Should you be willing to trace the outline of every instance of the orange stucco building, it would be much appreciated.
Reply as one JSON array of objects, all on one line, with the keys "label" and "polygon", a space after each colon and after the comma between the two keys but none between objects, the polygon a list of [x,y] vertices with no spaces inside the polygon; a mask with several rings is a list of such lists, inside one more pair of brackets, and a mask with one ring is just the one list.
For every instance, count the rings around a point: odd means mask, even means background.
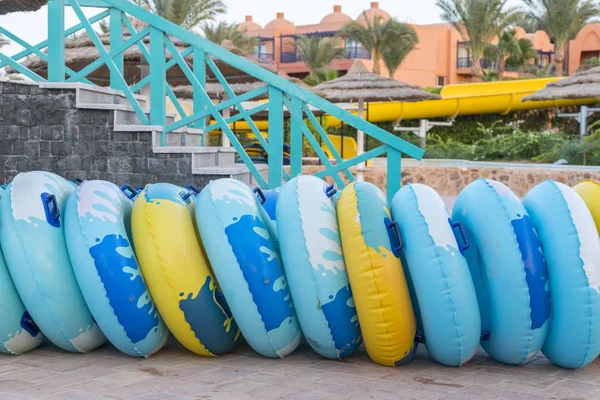
[{"label": "orange stucco building", "polygon": [[[450,23],[441,23],[426,25],[410,24],[419,36],[419,43],[406,58],[394,76],[397,79],[424,87],[440,86],[470,80],[471,65],[470,48],[468,43]],[[352,20],[364,21],[365,17],[373,20],[377,15],[386,20],[393,17],[380,7],[378,2],[372,2],[369,9],[354,18],[343,12],[342,6],[334,6],[333,12],[323,17],[320,22],[309,25],[296,25],[286,18],[284,13],[277,13],[275,18],[263,27],[256,23],[251,16],[247,16],[245,21],[239,25],[239,29],[245,30],[246,34],[260,39],[255,51],[255,57],[264,62],[276,63],[280,70],[292,76],[304,77],[309,71],[294,47],[294,36],[302,34],[307,35],[334,36],[341,27]],[[600,24],[589,24],[582,29],[574,40],[570,42],[565,64],[566,71],[573,74],[585,59],[600,56]],[[534,49],[538,51],[538,66],[544,67],[553,61],[553,46],[545,32],[526,33],[522,28],[516,27],[516,38],[525,38],[532,41]],[[345,58],[334,61],[331,66],[341,72],[347,71],[355,59],[361,58],[370,69],[373,64],[370,54],[357,43],[347,40],[343,44],[347,50]],[[519,73],[507,71],[506,77],[517,77]],[[387,75],[387,71],[382,64],[382,73]]]}]

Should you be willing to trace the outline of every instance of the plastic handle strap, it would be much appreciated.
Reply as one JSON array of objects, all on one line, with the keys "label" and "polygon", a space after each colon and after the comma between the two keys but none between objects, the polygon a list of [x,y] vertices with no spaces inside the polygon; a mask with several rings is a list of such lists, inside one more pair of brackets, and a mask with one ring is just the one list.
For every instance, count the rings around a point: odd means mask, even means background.
[{"label": "plastic handle strap", "polygon": [[3,184],[0,186],[2,189],[5,189],[9,186],[7,184]]},{"label": "plastic handle strap", "polygon": [[183,193],[182,191],[180,194],[181,198],[185,201],[187,202],[188,201],[190,197],[199,193],[199,190],[192,185],[190,184],[191,185],[187,185],[186,188],[187,192]]},{"label": "plastic handle strap", "polygon": [[26,331],[32,336],[34,337],[38,335],[39,331],[39,329],[28,312],[27,311],[23,313],[20,323],[21,327]]},{"label": "plastic handle strap", "polygon": [[264,193],[260,187],[255,187],[257,188],[253,189],[253,192],[258,196],[257,199],[261,205],[265,205],[264,204],[266,201],[266,197]]},{"label": "plastic handle strap", "polygon": [[[450,224],[456,238],[460,252],[463,252],[467,250],[470,246],[470,244],[467,238],[465,230],[463,225],[462,222],[458,221],[452,222],[454,221],[450,220]],[[460,239],[456,234],[456,228],[458,228],[458,232],[460,235]]]},{"label": "plastic handle strap", "polygon": [[337,192],[338,189],[337,188],[335,184],[331,184],[325,188],[325,193],[328,198],[330,198],[334,196]]},{"label": "plastic handle strap", "polygon": [[400,257],[400,251],[404,248],[404,244],[401,235],[399,224],[386,218],[385,221],[392,249],[392,253],[397,257]]},{"label": "plastic handle strap", "polygon": [[425,343],[425,336],[424,338],[423,334],[417,332],[415,336],[415,342],[420,343]]},{"label": "plastic handle strap", "polygon": [[48,222],[55,226],[59,226],[58,223],[60,216],[60,210],[58,206],[56,198],[54,194],[50,195],[46,193],[42,193],[42,200],[45,212]]},{"label": "plastic handle strap", "polygon": [[488,331],[482,331],[481,334],[480,341],[488,341],[490,336],[490,332]]},{"label": "plastic handle strap", "polygon": [[137,190],[130,185],[128,184],[124,184],[120,189],[124,194],[125,196],[131,200],[132,200],[137,196],[138,192]]},{"label": "plastic handle strap", "polygon": [[196,187],[190,184],[186,186],[186,188],[187,190],[194,193],[194,195],[197,195],[201,192]]},{"label": "plastic handle strap", "polygon": [[83,180],[79,178],[74,178],[72,181],[74,184],[79,185],[83,182]]}]

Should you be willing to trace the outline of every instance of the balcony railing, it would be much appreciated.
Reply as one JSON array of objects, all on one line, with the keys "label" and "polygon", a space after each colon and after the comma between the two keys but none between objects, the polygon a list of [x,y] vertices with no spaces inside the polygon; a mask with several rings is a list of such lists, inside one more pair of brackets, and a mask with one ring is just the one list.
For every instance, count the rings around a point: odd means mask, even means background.
[{"label": "balcony railing", "polygon": [[[361,47],[351,47],[346,49],[346,53],[343,58],[346,59],[360,59],[371,60],[371,54],[365,49]],[[301,54],[296,51],[291,51],[287,52],[281,52],[280,63],[291,63],[300,62],[304,61],[302,54]]]},{"label": "balcony railing", "polygon": [[259,62],[265,64],[270,64],[274,63],[274,54],[272,53],[257,53],[253,55],[253,58]]}]

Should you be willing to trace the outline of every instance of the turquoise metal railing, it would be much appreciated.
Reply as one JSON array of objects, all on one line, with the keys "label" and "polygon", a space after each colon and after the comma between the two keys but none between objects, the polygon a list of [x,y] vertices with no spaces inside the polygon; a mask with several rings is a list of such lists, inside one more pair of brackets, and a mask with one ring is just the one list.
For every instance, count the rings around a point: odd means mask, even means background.
[{"label": "turquoise metal railing", "polygon": [[[282,181],[302,173],[303,136],[308,140],[326,168],[315,175],[323,178],[329,176],[341,187],[355,179],[349,169],[375,157],[387,156],[387,192],[390,199],[401,186],[401,157],[403,153],[419,160],[423,154],[422,150],[386,131],[340,108],[318,96],[198,36],[126,0],[49,0],[48,7],[49,30],[47,40],[33,46],[0,26],[0,33],[24,47],[23,51],[11,57],[0,52],[0,69],[8,66],[38,83],[47,80],[18,63],[29,55],[35,55],[48,62],[47,82],[79,82],[90,83],[89,76],[105,64],[110,71],[110,86],[123,92],[142,123],[159,127],[162,133],[161,144],[166,144],[166,135],[185,125],[203,129],[204,134],[219,129],[225,134],[261,187],[270,188],[280,186]],[[335,117],[383,144],[350,160],[343,160],[332,144],[313,112],[315,108]],[[65,37],[82,30],[86,31],[96,48],[100,57],[79,71],[73,71],[65,65]],[[268,181],[264,179],[229,126],[232,122],[244,120],[268,154]],[[241,95],[235,94],[215,61],[226,64],[265,83],[265,86]],[[167,72],[176,66],[193,88],[194,113],[187,116],[167,80]],[[124,51],[136,45],[149,67],[149,75],[130,87],[124,75]],[[229,98],[219,103],[213,103],[204,89],[208,70],[222,85]],[[290,174],[286,173],[283,166],[284,114],[287,109],[290,120],[290,147],[291,157]],[[110,21],[110,46],[106,47],[91,25],[105,19]],[[252,117],[268,111],[268,139],[264,138]],[[149,86],[150,106],[149,114],[143,109],[134,94]],[[64,29],[65,7],[72,7],[80,22],[72,28]],[[167,123],[166,98],[171,100],[181,117],[179,121]],[[269,99],[247,110],[243,103],[267,94]],[[335,160],[328,159],[313,132],[330,148]],[[83,11],[84,7],[104,8],[93,17],[86,17]],[[235,108],[238,113],[226,119],[220,113],[227,108]],[[144,27],[136,31],[132,19],[140,21]],[[206,127],[207,117],[215,121]]]}]

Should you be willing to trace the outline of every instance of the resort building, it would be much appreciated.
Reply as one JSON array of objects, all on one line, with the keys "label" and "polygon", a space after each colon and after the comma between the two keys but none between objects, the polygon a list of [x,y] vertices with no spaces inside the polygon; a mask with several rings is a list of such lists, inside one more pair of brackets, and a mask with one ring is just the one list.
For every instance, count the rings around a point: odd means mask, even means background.
[{"label": "resort building", "polygon": [[[471,80],[471,55],[469,42],[465,40],[451,24],[444,23],[425,25],[410,24],[419,36],[419,43],[404,61],[396,73],[394,78],[423,87],[439,86]],[[308,74],[308,70],[295,48],[294,43],[296,35],[317,35],[331,37],[335,35],[343,25],[353,20],[364,22],[365,17],[373,20],[377,15],[386,20],[393,17],[380,7],[378,2],[372,2],[369,8],[354,18],[344,13],[341,5],[334,6],[333,12],[324,16],[319,23],[308,25],[296,25],[282,13],[277,13],[276,18],[263,27],[253,20],[253,16],[247,16],[245,21],[239,25],[239,29],[244,30],[247,35],[258,38],[259,42],[254,55],[263,62],[271,62],[276,64],[280,70],[292,76],[302,77]],[[589,24],[582,29],[575,39],[571,41],[565,61],[565,70],[572,75],[586,59],[600,56],[600,24]],[[516,38],[526,38],[532,41],[533,47],[538,53],[537,67],[546,67],[553,61],[554,47],[545,32],[526,33],[522,28],[516,27]],[[355,59],[363,59],[368,68],[372,67],[373,63],[371,56],[360,44],[347,39],[343,44],[347,50],[345,57],[332,63],[331,67],[343,73],[349,69]],[[519,77],[519,72],[506,71],[505,77]],[[489,67],[489,63],[485,60],[482,62],[484,69]],[[382,65],[382,73],[387,75],[386,66]]]}]

